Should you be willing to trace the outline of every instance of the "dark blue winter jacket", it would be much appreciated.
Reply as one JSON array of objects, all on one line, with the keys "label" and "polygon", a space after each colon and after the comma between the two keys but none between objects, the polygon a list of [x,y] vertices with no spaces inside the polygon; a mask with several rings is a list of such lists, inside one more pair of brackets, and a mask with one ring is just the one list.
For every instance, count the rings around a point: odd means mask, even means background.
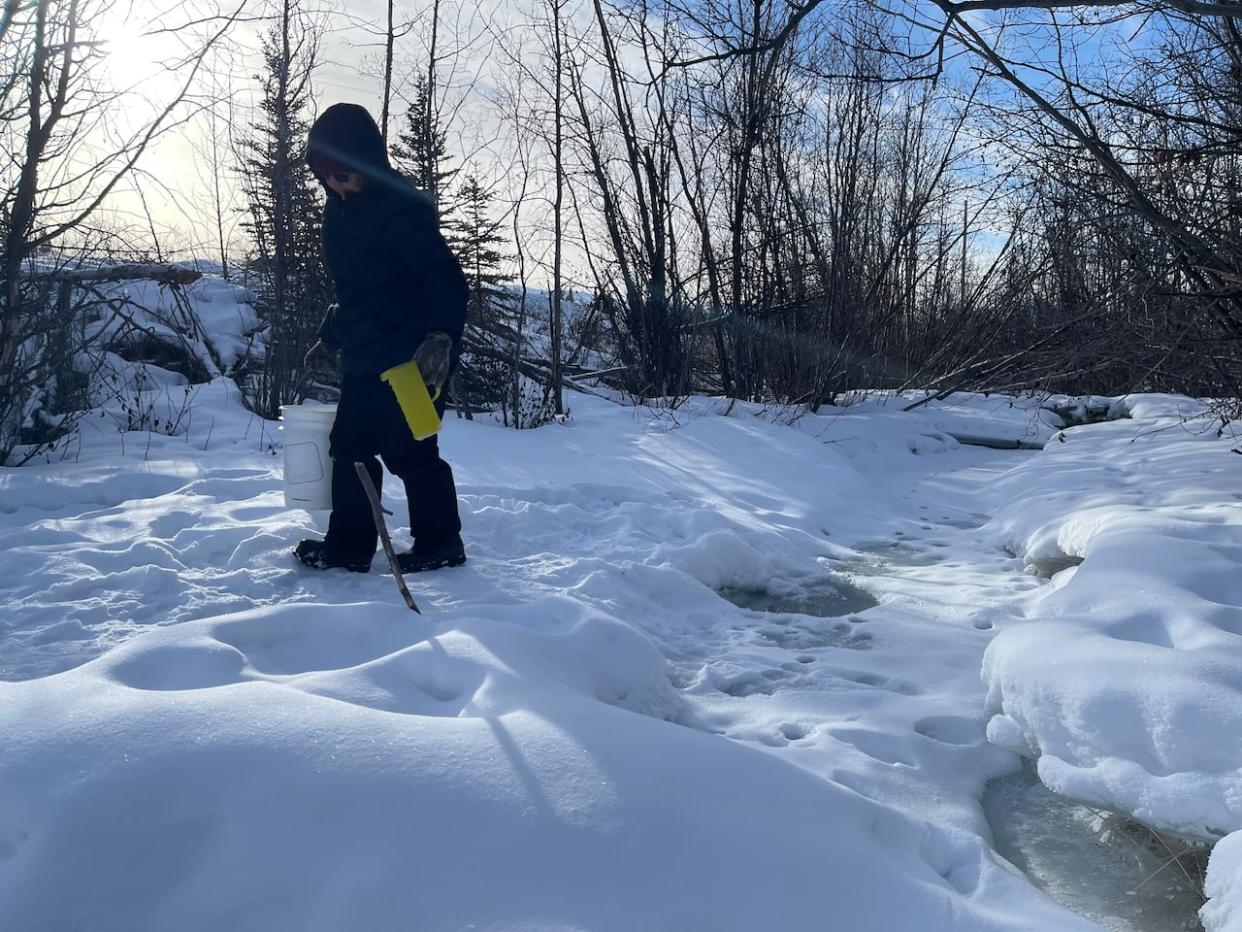
[{"label": "dark blue winter jacket", "polygon": [[311,130],[307,158],[314,164],[318,153],[364,174],[364,190],[343,200],[327,188],[322,227],[322,244],[325,263],[336,288],[337,304],[329,310],[320,329],[320,339],[340,352],[344,372],[370,375],[410,360],[427,333],[443,330],[454,338],[454,354],[459,353],[467,306],[468,286],[460,265],[440,233],[436,208],[429,198],[389,166],[377,126],[363,108],[342,103],[326,110]]}]

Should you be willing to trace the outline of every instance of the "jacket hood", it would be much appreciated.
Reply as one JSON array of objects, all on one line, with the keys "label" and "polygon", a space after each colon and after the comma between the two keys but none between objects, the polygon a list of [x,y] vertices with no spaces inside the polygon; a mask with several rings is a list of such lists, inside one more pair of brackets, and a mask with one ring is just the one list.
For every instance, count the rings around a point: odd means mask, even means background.
[{"label": "jacket hood", "polygon": [[315,121],[309,132],[306,156],[307,163],[314,169],[325,171],[351,170],[373,178],[381,178],[392,172],[383,139],[375,121],[365,108],[357,104],[339,103],[327,108]]}]

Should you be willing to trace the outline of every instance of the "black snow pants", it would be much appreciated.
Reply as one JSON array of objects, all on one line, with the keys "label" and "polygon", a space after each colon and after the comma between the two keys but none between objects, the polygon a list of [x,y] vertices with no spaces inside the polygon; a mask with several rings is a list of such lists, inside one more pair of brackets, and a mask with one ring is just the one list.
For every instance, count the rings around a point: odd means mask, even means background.
[{"label": "black snow pants", "polygon": [[[451,467],[439,455],[437,434],[419,442],[413,438],[392,389],[376,375],[345,374],[330,442],[330,455],[333,461],[332,494],[333,503],[325,543],[344,552],[372,554],[377,548],[378,534],[368,499],[353,464],[363,461],[378,491],[382,485],[383,470],[377,457],[381,457],[389,470],[404,482],[408,500],[410,527],[416,550],[432,550],[461,531],[456,491]],[[436,403],[437,412],[443,417],[446,398],[442,392]]]}]

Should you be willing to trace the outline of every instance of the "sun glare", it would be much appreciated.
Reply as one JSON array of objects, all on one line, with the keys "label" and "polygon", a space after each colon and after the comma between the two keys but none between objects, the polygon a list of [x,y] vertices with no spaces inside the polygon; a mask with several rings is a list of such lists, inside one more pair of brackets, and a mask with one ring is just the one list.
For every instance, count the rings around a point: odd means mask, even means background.
[{"label": "sun glare", "polygon": [[151,78],[158,72],[159,42],[154,37],[144,34],[145,30],[139,24],[123,21],[111,25],[102,35],[102,49],[104,53],[106,68],[120,87],[127,87]]}]

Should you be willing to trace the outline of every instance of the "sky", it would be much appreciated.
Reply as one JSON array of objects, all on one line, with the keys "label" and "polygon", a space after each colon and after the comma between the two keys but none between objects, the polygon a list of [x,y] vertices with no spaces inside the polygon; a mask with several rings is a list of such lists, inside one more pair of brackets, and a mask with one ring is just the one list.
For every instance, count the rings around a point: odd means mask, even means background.
[{"label": "sky", "polygon": [[[228,45],[218,47],[196,81],[196,93],[219,100],[215,107],[171,128],[147,150],[139,164],[140,171],[109,199],[105,222],[141,229],[144,235],[152,224],[169,252],[218,253],[211,164],[219,162],[224,198],[235,208],[241,205],[236,167],[240,160],[229,148],[227,125],[231,119],[240,127],[251,119],[257,99],[262,22],[245,22],[233,28]],[[171,74],[165,64],[184,53],[178,38],[157,32],[162,25],[184,22],[201,14],[201,2],[196,11],[184,2],[173,13],[155,0],[109,6],[98,27],[107,52],[102,63],[109,86],[128,89],[118,110],[117,123],[137,128],[167,101],[183,79],[184,69]],[[326,18],[309,118],[332,104],[345,101],[363,104],[379,118],[382,86],[382,43],[371,31],[383,29],[384,4],[370,0]],[[439,79],[447,86],[446,95],[452,104],[462,106],[449,137],[449,149],[458,165],[468,164],[489,180],[505,176],[505,146],[496,144],[497,122],[483,101],[490,88],[482,69],[484,10],[472,6],[467,12],[443,8],[441,16],[454,21],[440,33],[441,50],[447,47],[446,31],[463,31],[476,37],[473,47],[445,62]],[[417,21],[398,42],[394,94],[408,93],[414,71],[426,60],[425,23]],[[398,95],[391,103],[390,132],[395,134],[405,105]],[[413,10],[398,8],[398,21],[418,20]],[[246,8],[262,9],[254,0]],[[236,230],[236,216],[228,224]]]},{"label": "sky", "polygon": [[[105,220],[115,225],[131,225],[147,240],[153,226],[169,254],[219,257],[217,227],[211,198],[218,179],[223,194],[228,237],[241,247],[239,159],[229,148],[227,123],[246,124],[256,101],[262,22],[250,21],[236,26],[226,47],[219,48],[198,80],[200,92],[224,102],[168,132],[145,154],[138,173],[111,198]],[[457,165],[471,168],[497,187],[502,202],[515,182],[515,146],[499,115],[495,99],[514,69],[496,47],[495,33],[504,33],[508,42],[520,40],[502,21],[515,5],[492,0],[487,4],[441,3],[440,53],[454,42],[462,48],[443,62],[438,76],[452,111],[447,142]],[[208,4],[227,0],[165,0],[133,0],[108,6],[99,27],[109,49],[105,62],[109,77],[117,86],[131,87],[119,119],[137,125],[166,99],[178,82],[160,65],[180,53],[179,38],[158,29],[199,17]],[[310,116],[341,100],[362,104],[378,116],[380,112],[383,0],[364,0],[321,16],[325,24]],[[389,127],[395,135],[404,105],[400,99],[427,58],[430,5],[398,5],[397,20],[411,27],[397,42],[396,95]],[[985,252],[995,251],[1004,234],[981,229],[975,244]],[[265,8],[256,0],[250,0],[244,10],[260,12]],[[590,5],[578,4],[576,16],[590,16]],[[214,163],[222,167],[217,180],[210,168]]]}]

